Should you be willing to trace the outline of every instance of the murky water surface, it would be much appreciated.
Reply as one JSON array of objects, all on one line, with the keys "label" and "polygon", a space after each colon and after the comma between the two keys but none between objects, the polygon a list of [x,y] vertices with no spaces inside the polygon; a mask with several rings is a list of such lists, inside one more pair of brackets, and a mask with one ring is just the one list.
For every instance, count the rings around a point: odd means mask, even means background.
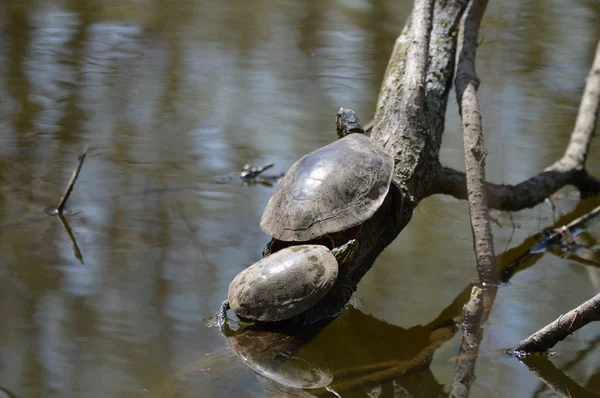
[{"label": "murky water surface", "polygon": [[[240,270],[257,260],[268,237],[257,228],[261,212],[274,190],[268,186],[221,185],[213,178],[239,169],[246,163],[275,162],[274,173],[285,171],[299,157],[334,140],[333,119],[339,106],[352,107],[366,121],[372,117],[379,86],[392,45],[410,9],[410,2],[381,0],[246,2],[64,0],[2,2],[0,15],[0,386],[18,397],[137,397],[152,396],[259,397],[266,394],[252,371],[226,349],[225,338],[203,324],[226,296],[228,284]],[[600,30],[600,1],[491,2],[485,18],[478,67],[487,148],[488,178],[496,182],[515,183],[540,171],[561,155],[572,127],[586,75]],[[337,373],[410,358],[428,341],[430,326],[447,307],[458,309],[465,301],[458,297],[476,276],[466,204],[444,196],[424,200],[409,226],[381,256],[359,286],[351,307],[304,348]],[[588,249],[570,258],[547,254],[502,287],[487,325],[476,370],[472,396],[551,396],[551,390],[517,361],[497,353],[600,291],[598,227],[583,236]],[[457,333],[435,351],[432,364],[424,370],[374,387],[341,388],[341,397],[378,396],[445,396],[451,384],[460,337]],[[507,213],[494,212],[497,253],[521,245],[527,238],[577,207],[578,195],[567,188],[550,204],[514,214],[515,231]],[[600,326],[590,325],[557,346],[553,363],[575,382],[600,394]],[[45,215],[44,208],[57,204],[83,145],[91,146],[65,217],[81,254],[79,259],[60,219]],[[462,168],[462,147],[455,102],[450,102],[442,152],[444,164]],[[589,160],[591,171],[600,176],[600,143],[596,140]]]}]

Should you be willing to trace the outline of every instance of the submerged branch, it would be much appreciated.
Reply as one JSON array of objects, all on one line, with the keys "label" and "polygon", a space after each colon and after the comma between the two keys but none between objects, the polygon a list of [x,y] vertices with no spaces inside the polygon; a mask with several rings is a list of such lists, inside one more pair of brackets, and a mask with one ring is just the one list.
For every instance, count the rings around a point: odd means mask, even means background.
[{"label": "submerged branch", "polygon": [[538,253],[545,249],[549,246],[557,243],[564,239],[565,245],[568,246],[572,243],[572,238],[579,232],[585,228],[592,221],[597,217],[600,216],[600,206],[597,207],[580,217],[572,221],[568,224],[559,228],[554,229],[554,231],[548,235],[531,250],[532,253]]},{"label": "submerged branch", "polygon": [[501,278],[502,282],[507,282],[512,276],[516,270],[529,261],[542,256],[542,252],[552,245],[564,240],[566,244],[570,244],[570,240],[586,227],[600,215],[600,205],[596,207],[566,224],[558,224],[552,229],[550,229],[551,233],[546,235],[542,240],[535,241],[533,236],[529,248],[511,261],[500,270]]}]

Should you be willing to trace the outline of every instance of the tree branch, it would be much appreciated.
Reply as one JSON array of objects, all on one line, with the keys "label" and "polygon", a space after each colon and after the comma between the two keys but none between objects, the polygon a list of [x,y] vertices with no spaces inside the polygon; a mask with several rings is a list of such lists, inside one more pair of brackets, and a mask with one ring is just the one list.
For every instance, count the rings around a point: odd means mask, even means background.
[{"label": "tree branch", "polygon": [[[422,159],[421,153],[428,142],[429,129],[424,125],[425,89],[429,59],[429,48],[434,6],[434,0],[416,0],[410,21],[398,39],[388,66],[379,97],[372,134],[372,138],[380,142],[395,158],[395,169],[394,182],[404,188],[408,183]],[[407,188],[402,190],[411,202],[417,201]]]},{"label": "tree branch", "polygon": [[457,69],[455,81],[457,98],[461,115],[465,154],[465,163],[469,210],[478,272],[480,281],[485,284],[500,284],[498,275],[488,210],[485,174],[485,161],[486,153],[484,143],[480,109],[476,93],[479,83],[475,68],[476,52],[480,22],[487,5],[487,0],[471,0],[461,23],[459,32],[457,58]]},{"label": "tree branch", "polygon": [[[576,186],[584,196],[600,194],[600,181],[586,173],[585,164],[597,121],[598,107],[600,100],[600,42],[597,47],[593,64],[588,75],[577,118],[568,146],[563,157],[539,174],[516,185],[492,184],[487,183],[488,207],[497,209],[513,211],[535,206],[551,194],[564,186],[570,184]],[[433,185],[429,194],[441,193],[451,195],[461,199],[467,198],[465,173],[448,168],[442,168],[438,180]]]},{"label": "tree branch", "polygon": [[585,302],[576,308],[561,316],[557,319],[507,351],[510,354],[514,356],[526,356],[533,352],[545,352],[577,330],[591,322],[600,320],[600,293],[591,299]]}]

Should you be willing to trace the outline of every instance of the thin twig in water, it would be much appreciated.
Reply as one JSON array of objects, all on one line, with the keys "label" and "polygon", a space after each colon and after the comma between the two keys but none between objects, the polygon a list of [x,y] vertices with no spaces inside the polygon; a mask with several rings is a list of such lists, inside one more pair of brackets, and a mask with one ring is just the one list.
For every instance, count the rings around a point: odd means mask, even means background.
[{"label": "thin twig in water", "polygon": [[512,242],[513,237],[516,230],[516,225],[514,219],[514,218],[511,212],[507,212],[508,215],[510,219],[512,226],[512,230],[508,240],[504,249],[504,252],[506,252]]},{"label": "thin twig in water", "polygon": [[531,250],[532,253],[540,252],[544,250],[549,246],[557,242],[562,238],[566,243],[584,229],[589,226],[591,222],[595,220],[596,217],[600,216],[600,206],[597,206],[596,208],[580,217],[561,227],[554,229],[552,233],[546,237]]},{"label": "thin twig in water", "polygon": [[87,144],[83,149],[78,158],[78,162],[77,166],[73,172],[70,179],[66,189],[56,209],[57,214],[62,214],[67,201],[69,198],[79,174],[86,156],[88,148]]}]

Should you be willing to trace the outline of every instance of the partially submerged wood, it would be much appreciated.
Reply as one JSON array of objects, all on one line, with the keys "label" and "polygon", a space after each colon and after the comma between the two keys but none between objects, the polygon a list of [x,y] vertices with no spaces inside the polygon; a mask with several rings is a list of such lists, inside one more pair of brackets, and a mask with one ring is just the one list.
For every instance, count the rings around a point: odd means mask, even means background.
[{"label": "partially submerged wood", "polygon": [[475,379],[475,366],[478,355],[481,338],[480,327],[484,313],[483,292],[481,288],[474,286],[472,290],[470,301],[463,307],[463,316],[462,329],[463,333],[461,345],[456,363],[454,376],[449,396],[452,397],[468,397],[471,386]]},{"label": "partially submerged wood", "polygon": [[50,208],[46,211],[53,215],[62,214],[76,182],[82,167],[84,161],[87,154],[88,146],[86,145],[81,152],[78,157],[78,161],[77,165],[72,174],[64,192],[56,208]]},{"label": "partially submerged wood", "polygon": [[[586,212],[582,215],[565,224],[560,223],[552,229],[541,239],[533,237],[529,247],[525,252],[521,253],[518,257],[513,259],[503,267],[500,273],[502,282],[507,282],[518,268],[533,258],[539,258],[551,245],[560,244],[567,247],[571,244],[575,236],[586,228],[600,216],[600,205]],[[586,208],[590,205],[582,201],[583,207]]]},{"label": "partially submerged wood", "polygon": [[512,348],[508,350],[508,353],[515,356],[525,356],[535,352],[542,352],[546,351],[582,327],[591,322],[600,320],[600,293],[564,315],[561,315],[554,321],[530,336]]}]

